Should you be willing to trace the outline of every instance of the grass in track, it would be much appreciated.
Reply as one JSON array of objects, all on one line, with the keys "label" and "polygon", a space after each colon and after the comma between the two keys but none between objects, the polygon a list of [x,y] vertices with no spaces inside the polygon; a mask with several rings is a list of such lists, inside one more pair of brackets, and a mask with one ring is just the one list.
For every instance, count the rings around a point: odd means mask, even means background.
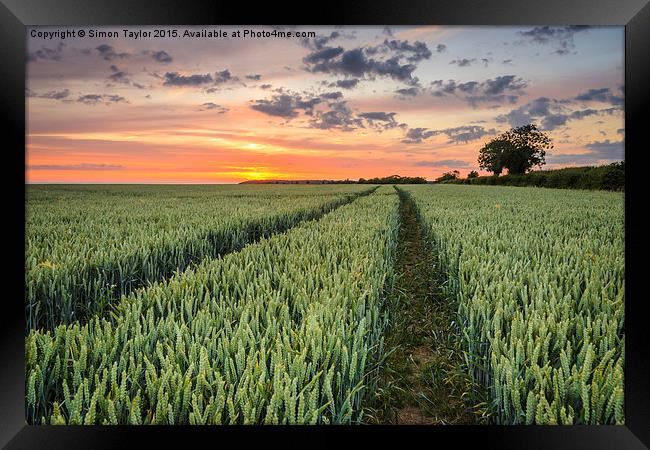
[{"label": "grass in track", "polygon": [[407,194],[397,188],[400,198],[400,214],[401,220],[395,270],[396,279],[394,288],[388,299],[390,324],[385,343],[386,355],[378,369],[378,380],[376,390],[370,395],[365,412],[365,422],[372,424],[472,424],[480,422],[481,408],[476,408],[471,405],[470,397],[474,398],[476,389],[462,370],[462,353],[455,323],[455,307],[453,301],[445,296],[442,289],[443,278],[437,267],[434,254],[427,242],[413,202]]}]

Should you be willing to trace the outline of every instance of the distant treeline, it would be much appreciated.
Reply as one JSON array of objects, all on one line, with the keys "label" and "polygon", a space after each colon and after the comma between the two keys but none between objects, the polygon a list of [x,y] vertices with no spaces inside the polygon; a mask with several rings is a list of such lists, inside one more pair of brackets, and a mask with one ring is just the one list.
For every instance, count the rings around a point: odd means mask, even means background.
[{"label": "distant treeline", "polygon": [[249,180],[238,183],[240,184],[356,184],[357,182],[353,180],[345,179],[347,180]]},{"label": "distant treeline", "polygon": [[242,182],[238,184],[358,184],[426,184],[427,180],[422,177],[404,177],[397,175],[392,175],[387,177],[366,179],[361,178],[357,181],[348,179],[342,180],[251,180]]},{"label": "distant treeline", "polygon": [[602,166],[590,167],[574,167],[551,170],[545,170],[533,171],[523,175],[483,176],[471,178],[460,178],[442,181],[440,183],[459,184],[488,185],[532,186],[552,188],[579,189],[624,191],[625,185],[625,161]]},{"label": "distant treeline", "polygon": [[404,177],[397,175],[391,175],[391,176],[380,178],[374,178],[368,179],[360,178],[358,183],[363,184],[426,184],[427,180],[422,177]]}]

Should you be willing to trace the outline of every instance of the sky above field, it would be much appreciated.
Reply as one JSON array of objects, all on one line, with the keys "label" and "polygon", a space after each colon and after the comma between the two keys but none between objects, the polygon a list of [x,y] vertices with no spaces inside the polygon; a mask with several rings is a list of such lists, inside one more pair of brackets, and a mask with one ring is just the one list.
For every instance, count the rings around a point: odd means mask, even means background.
[{"label": "sky above field", "polygon": [[[624,159],[623,69],[624,48],[623,27],[172,27],[39,27],[27,30],[27,62],[26,101],[27,111],[26,182],[135,183],[227,183],[259,179],[358,179],[396,174],[433,179],[450,170],[460,170],[461,176],[478,169],[477,152],[487,141],[510,128],[534,122],[552,138],[555,148],[547,153],[547,168],[608,163]],[[315,32],[315,37],[244,37],[244,30]],[[228,37],[182,36],[186,32],[225,31]],[[93,31],[115,31],[119,37],[90,37]],[[125,36],[123,30],[151,32],[151,36]],[[62,30],[75,31],[74,37],[51,33]],[[163,30],[166,37],[154,37],[155,29]],[[168,36],[175,29],[179,36]]]}]

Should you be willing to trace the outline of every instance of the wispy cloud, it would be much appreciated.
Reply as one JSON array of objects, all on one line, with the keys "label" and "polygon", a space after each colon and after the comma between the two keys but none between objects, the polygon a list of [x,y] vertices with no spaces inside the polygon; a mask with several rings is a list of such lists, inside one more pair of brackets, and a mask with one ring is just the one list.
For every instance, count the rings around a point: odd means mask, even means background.
[{"label": "wispy cloud", "polygon": [[130,54],[126,52],[117,52],[113,46],[106,44],[102,44],[94,48],[100,55],[103,59],[108,61],[112,61],[116,59],[126,58],[130,56]]},{"label": "wispy cloud", "polygon": [[611,141],[607,139],[603,141],[595,141],[584,145],[590,151],[582,153],[553,153],[547,156],[548,162],[554,164],[559,164],[574,163],[586,165],[598,164],[604,162],[624,160],[624,145],[623,141]]},{"label": "wispy cloud", "polygon": [[57,61],[61,61],[63,56],[63,51],[67,44],[61,42],[54,48],[43,46],[39,49],[34,51],[27,54],[27,62],[33,62],[41,60]]},{"label": "wispy cloud", "polygon": [[465,125],[461,126],[435,130],[431,130],[426,128],[412,128],[407,131],[405,137],[401,142],[408,144],[419,144],[431,137],[443,134],[448,137],[447,143],[464,143],[479,139],[487,135],[496,133],[496,129],[486,129],[482,126],[474,125]]},{"label": "wispy cloud", "polygon": [[123,103],[129,103],[123,96],[112,94],[85,94],[79,96],[76,101],[82,103],[90,105],[103,104],[110,105],[108,104]]},{"label": "wispy cloud", "polygon": [[615,107],[600,109],[589,108],[583,109],[577,109],[569,108],[577,97],[562,99],[554,99],[546,97],[539,97],[519,107],[512,110],[506,114],[502,114],[496,117],[496,121],[500,123],[508,123],[513,127],[518,127],[530,123],[540,123],[543,129],[550,131],[565,125],[570,121],[583,119],[590,116],[612,115],[620,111],[620,107]]},{"label": "wispy cloud", "polygon": [[540,26],[524,31],[519,31],[518,34],[524,38],[519,42],[524,43],[547,44],[553,45],[555,49],[553,53],[560,55],[565,55],[570,53],[575,47],[574,36],[579,33],[584,33],[591,28],[587,26],[564,26],[560,27],[544,26]]},{"label": "wispy cloud", "polygon": [[61,165],[55,164],[51,164],[31,165],[27,167],[31,170],[66,171],[105,171],[124,170],[128,167],[122,165],[108,164],[80,163],[82,164],[65,164]]},{"label": "wispy cloud", "polygon": [[420,92],[420,91],[421,90],[416,87],[412,87],[408,88],[404,88],[398,89],[395,92],[399,95],[405,97],[413,97],[417,96]]},{"label": "wispy cloud", "polygon": [[214,81],[211,74],[202,74],[182,75],[177,72],[167,72],[164,76],[164,80],[163,85],[168,86],[197,86],[210,83]]},{"label": "wispy cloud", "polygon": [[612,105],[623,105],[623,97],[615,95],[612,93],[610,88],[602,88],[594,89],[592,88],[587,91],[577,95],[574,100],[586,102],[599,102],[608,103]]},{"label": "wispy cloud", "polygon": [[284,94],[273,95],[270,99],[263,99],[255,100],[250,107],[255,110],[271,116],[275,116],[290,119],[298,116],[300,110],[312,116],[314,107],[323,101],[323,98],[317,97],[306,98],[299,94],[292,94],[286,93]]},{"label": "wispy cloud", "polygon": [[516,103],[519,97],[525,93],[524,89],[528,86],[528,82],[515,75],[504,75],[482,81],[474,81],[460,82],[453,80],[444,81],[442,80],[436,80],[431,83],[433,87],[432,95],[439,97],[443,97],[449,95],[456,95],[463,99],[474,108],[485,103],[499,104],[508,103]]},{"label": "wispy cloud", "polygon": [[29,97],[48,99],[61,100],[67,99],[70,95],[69,89],[65,89],[58,91],[51,91],[43,93],[37,93],[27,89],[26,92],[26,96]]},{"label": "wispy cloud", "polygon": [[419,167],[438,167],[463,168],[468,167],[471,165],[465,161],[454,159],[443,159],[445,160],[427,161],[417,161],[412,165]]},{"label": "wispy cloud", "polygon": [[467,67],[472,65],[472,63],[476,61],[476,58],[457,58],[457,59],[450,61],[450,63],[448,64],[455,65],[456,65],[460,67]]},{"label": "wispy cloud", "polygon": [[147,53],[157,62],[162,63],[169,63],[173,61],[173,60],[172,56],[165,51],[163,50],[159,50],[161,51],[152,51]]},{"label": "wispy cloud", "polygon": [[223,114],[229,111],[229,108],[216,104],[212,102],[208,102],[201,104],[198,110],[199,111],[212,111],[217,113],[218,114]]}]

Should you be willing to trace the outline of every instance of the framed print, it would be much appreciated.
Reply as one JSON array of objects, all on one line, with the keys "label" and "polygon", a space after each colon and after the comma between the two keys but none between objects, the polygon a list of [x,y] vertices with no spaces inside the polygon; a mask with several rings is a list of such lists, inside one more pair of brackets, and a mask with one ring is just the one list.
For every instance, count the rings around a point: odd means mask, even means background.
[{"label": "framed print", "polygon": [[649,5],[645,1],[605,2],[455,2],[442,5],[423,1],[328,3],[317,16],[295,8],[190,2],[62,2],[4,1],[1,9],[7,171],[12,234],[24,236],[24,246],[13,238],[9,259],[25,259],[24,283],[15,263],[9,263],[2,344],[2,444],[9,448],[117,447],[195,439],[286,439],[285,432],[314,443],[314,436],[363,440],[404,433],[432,433],[431,438],[499,448],[645,448],[649,445],[647,332],[641,289],[646,228],[640,214],[646,156],[641,114],[647,103]]}]

